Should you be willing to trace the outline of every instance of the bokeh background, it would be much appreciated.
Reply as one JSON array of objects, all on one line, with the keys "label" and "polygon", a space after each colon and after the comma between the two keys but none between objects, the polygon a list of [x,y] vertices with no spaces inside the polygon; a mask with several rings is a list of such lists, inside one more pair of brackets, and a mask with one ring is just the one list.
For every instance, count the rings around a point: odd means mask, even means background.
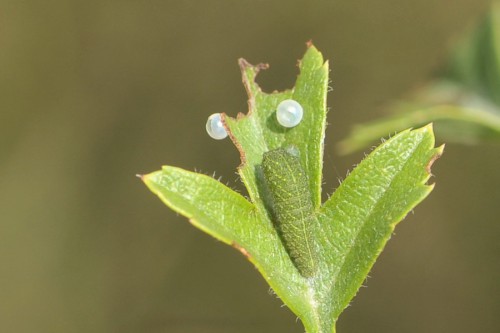
[{"label": "bokeh background", "polygon": [[[234,187],[243,190],[235,172],[240,158],[229,140],[213,141],[205,134],[205,120],[213,112],[247,112],[246,98],[236,61],[241,56],[254,63],[269,62],[272,67],[258,77],[264,91],[291,88],[297,73],[296,63],[305,51],[305,42],[311,38],[331,64],[331,83],[324,169],[324,191],[330,193],[364,153],[339,157],[334,146],[356,122],[372,120],[382,115],[384,105],[425,81],[445,57],[451,42],[477,20],[489,4],[486,0],[355,1],[171,0],[0,0],[0,332],[166,332],[170,333],[253,332],[304,332],[301,325],[273,294],[255,269],[238,252],[210,238],[168,209],[134,176],[155,170],[164,163],[215,174]],[[436,189],[398,228],[357,297],[340,318],[338,332],[483,332],[500,332],[500,146],[491,145],[469,146],[449,145],[433,170]]]}]

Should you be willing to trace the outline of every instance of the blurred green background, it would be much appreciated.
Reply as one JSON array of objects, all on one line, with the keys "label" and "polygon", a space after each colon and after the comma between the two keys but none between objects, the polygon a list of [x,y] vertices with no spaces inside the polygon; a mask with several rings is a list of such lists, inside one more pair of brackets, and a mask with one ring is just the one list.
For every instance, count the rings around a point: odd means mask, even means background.
[{"label": "blurred green background", "polygon": [[[488,0],[422,1],[382,0],[378,1],[150,0],[45,0],[0,0],[0,332],[167,332],[171,333],[252,332],[304,332],[294,315],[281,305],[254,268],[238,252],[211,239],[169,210],[134,176],[138,173],[147,173],[168,164],[217,175],[233,187],[243,190],[235,173],[240,158],[229,140],[213,141],[205,134],[205,120],[213,112],[225,112],[233,116],[248,109],[236,61],[241,56],[253,63],[268,62],[272,68],[258,76],[264,90],[291,88],[297,73],[296,63],[305,51],[305,42],[311,38],[331,64],[331,84],[324,168],[325,192],[329,194],[363,154],[339,157],[333,148],[354,123],[374,119],[383,114],[383,105],[427,79],[445,57],[452,42],[487,9]],[[340,318],[338,332],[500,332],[500,146],[448,146],[433,170],[436,189],[399,227],[353,304]]]}]

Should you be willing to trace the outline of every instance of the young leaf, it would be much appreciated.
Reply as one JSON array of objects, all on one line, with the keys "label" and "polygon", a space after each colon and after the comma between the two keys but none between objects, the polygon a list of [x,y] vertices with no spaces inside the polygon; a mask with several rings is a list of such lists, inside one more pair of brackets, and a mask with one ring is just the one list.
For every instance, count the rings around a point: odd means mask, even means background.
[{"label": "young leaf", "polygon": [[[326,101],[328,65],[314,46],[310,45],[300,64],[300,74],[293,89],[269,94],[262,92],[254,80],[259,70],[268,67],[263,65],[253,66],[240,59],[240,65],[249,97],[249,112],[234,119],[222,114],[222,120],[229,135],[240,152],[242,163],[238,170],[250,196],[248,200],[210,177],[169,166],[142,177],[147,186],[169,207],[190,219],[194,225],[218,239],[237,248],[252,262],[283,301],[301,319],[308,333],[333,333],[339,315],[355,294],[390,236],[395,225],[432,190],[432,186],[425,184],[429,177],[431,164],[442,153],[442,148],[434,148],[434,138],[431,126],[405,131],[385,142],[358,165],[329,199],[321,206],[321,173],[326,112]],[[283,128],[276,120],[276,106],[285,99],[292,99],[300,103],[304,111],[303,119],[295,128]]]}]

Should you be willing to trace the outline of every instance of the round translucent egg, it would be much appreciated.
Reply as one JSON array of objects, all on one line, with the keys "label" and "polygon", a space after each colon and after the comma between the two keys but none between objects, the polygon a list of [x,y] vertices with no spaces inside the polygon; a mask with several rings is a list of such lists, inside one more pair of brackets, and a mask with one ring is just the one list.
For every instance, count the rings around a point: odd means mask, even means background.
[{"label": "round translucent egg", "polygon": [[296,101],[291,99],[288,99],[283,101],[278,105],[276,114],[278,123],[283,126],[289,128],[297,126],[301,122],[303,115],[303,109],[301,105]]},{"label": "round translucent egg", "polygon": [[222,122],[220,113],[216,113],[209,116],[209,117],[206,124],[206,130],[210,137],[217,140],[221,140],[227,137],[227,132]]}]

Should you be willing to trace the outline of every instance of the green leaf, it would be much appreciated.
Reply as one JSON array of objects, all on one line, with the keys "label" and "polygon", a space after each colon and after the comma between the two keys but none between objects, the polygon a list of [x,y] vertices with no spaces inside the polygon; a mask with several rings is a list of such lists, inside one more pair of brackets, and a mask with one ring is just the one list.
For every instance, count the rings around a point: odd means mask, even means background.
[{"label": "green leaf", "polygon": [[228,244],[236,246],[247,246],[253,243],[249,240],[249,235],[264,237],[267,228],[261,228],[258,219],[256,219],[254,206],[242,196],[218,181],[208,176],[188,171],[174,167],[166,166],[160,171],[154,172],[143,178],[147,186],[167,205],[175,208],[177,212],[187,217],[194,225]]},{"label": "green leaf", "polygon": [[[321,173],[325,124],[328,65],[318,50],[310,45],[300,64],[300,74],[293,89],[283,92],[263,93],[254,80],[258,71],[267,67],[263,65],[253,66],[240,59],[244,83],[248,92],[250,109],[247,115],[240,115],[235,119],[223,115],[222,119],[231,138],[241,153],[242,163],[238,170],[250,196],[248,200],[211,177],[168,166],[161,170],[142,177],[147,186],[169,207],[190,219],[191,223],[218,239],[239,249],[256,267],[281,299],[301,319],[308,333],[333,333],[339,315],[354,296],[389,238],[395,225],[433,189],[425,184],[430,175],[430,165],[442,153],[442,148],[434,148],[434,139],[431,125],[414,131],[407,130],[388,140],[361,162],[327,201],[321,205]],[[279,102],[291,98],[299,102],[304,107],[304,118],[298,126],[289,129],[281,128],[275,119],[275,111]]]},{"label": "green leaf", "polygon": [[363,148],[388,133],[393,133],[409,127],[417,127],[431,122],[435,122],[436,133],[448,141],[471,144],[487,141],[500,142],[500,1],[494,1],[490,10],[481,22],[471,30],[467,32],[453,50],[441,76],[430,81],[422,88],[415,92],[411,98],[403,102],[392,104],[389,108],[391,115],[375,121],[354,126],[348,137],[339,143],[338,147],[340,152],[346,154]]},{"label": "green leaf", "polygon": [[[281,242],[275,229],[269,219],[259,213],[254,205],[239,194],[211,177],[170,166],[164,166],[162,170],[143,176],[142,179],[152,192],[156,194],[164,203],[175,211],[187,217],[193,225],[225,243],[233,246],[245,255],[259,270],[273,288],[277,294],[281,294],[285,303],[290,304],[291,309],[295,312],[306,312],[301,301],[302,295],[307,294],[307,286],[296,270]],[[289,289],[294,292],[288,293],[284,290]]]},{"label": "green leaf", "polygon": [[[326,95],[328,88],[328,63],[323,61],[323,57],[312,45],[306,53],[300,63],[300,74],[293,89],[269,94],[263,92],[254,80],[260,70],[268,67],[263,65],[252,66],[243,59],[239,61],[243,76],[243,81],[249,96],[249,111],[247,115],[240,115],[235,119],[223,115],[223,119],[228,127],[230,136],[241,154],[242,162],[239,172],[252,200],[261,209],[265,209],[259,197],[258,180],[254,169],[261,164],[264,152],[285,146],[297,149],[309,179],[309,187],[311,192],[314,207],[319,207],[321,199],[321,185],[323,150],[323,144],[326,122]],[[296,100],[304,108],[304,116],[299,126],[288,129],[281,127],[275,120],[275,111],[280,101],[290,98]]]},{"label": "green leaf", "polygon": [[331,304],[329,309],[335,319],[354,296],[389,238],[396,224],[401,221],[412,208],[429,194],[434,185],[424,185],[430,175],[430,167],[433,161],[441,155],[443,147],[434,148],[434,138],[431,125],[415,130],[402,132],[378,147],[354,169],[332,196],[321,208],[321,227],[317,236],[323,243],[324,262],[333,264],[323,269],[329,271],[318,285],[326,288],[324,295],[329,295]]}]

